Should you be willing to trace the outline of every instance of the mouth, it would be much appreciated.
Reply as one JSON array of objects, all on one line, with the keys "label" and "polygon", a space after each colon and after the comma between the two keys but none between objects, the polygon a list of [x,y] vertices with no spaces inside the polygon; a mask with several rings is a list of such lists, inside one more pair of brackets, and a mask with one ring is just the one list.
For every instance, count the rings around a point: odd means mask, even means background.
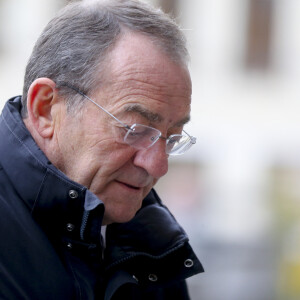
[{"label": "mouth", "polygon": [[135,190],[137,191],[141,189],[141,187],[139,187],[132,185],[131,184],[119,181],[116,180],[116,182],[123,186],[124,186],[130,189]]}]

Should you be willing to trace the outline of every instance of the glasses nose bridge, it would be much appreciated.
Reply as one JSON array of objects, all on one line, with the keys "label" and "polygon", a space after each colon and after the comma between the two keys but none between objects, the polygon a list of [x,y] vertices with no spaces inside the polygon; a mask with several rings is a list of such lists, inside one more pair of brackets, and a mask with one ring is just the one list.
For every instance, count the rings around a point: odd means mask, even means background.
[{"label": "glasses nose bridge", "polygon": [[[169,140],[168,139],[168,138],[162,136],[160,132],[160,135],[155,138],[153,136],[154,140],[146,149],[153,148],[153,146],[157,145],[160,139],[164,141],[165,141]],[[166,153],[166,145],[167,143],[165,142],[164,145],[164,150]]]},{"label": "glasses nose bridge", "polygon": [[167,146],[168,142],[170,139],[170,137],[161,136],[163,135],[161,133],[160,135],[157,139],[153,144],[157,143],[160,139],[164,141],[165,141],[165,146]]},{"label": "glasses nose bridge", "polygon": [[163,137],[165,136],[160,135],[157,140],[157,142],[160,138],[161,139],[167,142],[169,138],[167,137]]}]

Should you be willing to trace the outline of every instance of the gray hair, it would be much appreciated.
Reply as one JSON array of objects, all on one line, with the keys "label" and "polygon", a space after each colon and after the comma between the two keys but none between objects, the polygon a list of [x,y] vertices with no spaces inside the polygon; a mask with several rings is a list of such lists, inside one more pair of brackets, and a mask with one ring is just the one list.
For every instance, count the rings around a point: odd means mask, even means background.
[{"label": "gray hair", "polygon": [[185,37],[176,23],[159,10],[151,7],[142,2],[131,0],[108,0],[110,1],[80,2],[71,3],[61,10],[56,17],[49,22],[36,43],[26,68],[23,91],[22,104],[23,104],[22,113],[23,118],[28,114],[26,106],[28,89],[33,81],[38,78],[45,77],[52,79],[56,84],[60,96],[65,97],[69,111],[83,102],[82,97],[76,96],[75,92],[68,88],[66,84],[79,88],[86,94],[93,91],[100,83],[104,72],[106,55],[120,37],[128,31],[138,32],[147,36],[164,52],[173,60],[179,63],[186,64],[188,60]]}]

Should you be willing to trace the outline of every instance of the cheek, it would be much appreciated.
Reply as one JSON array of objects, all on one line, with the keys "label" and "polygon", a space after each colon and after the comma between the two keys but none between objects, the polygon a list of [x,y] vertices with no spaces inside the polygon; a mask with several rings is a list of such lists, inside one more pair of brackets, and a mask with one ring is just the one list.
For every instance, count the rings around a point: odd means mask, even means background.
[{"label": "cheek", "polygon": [[79,147],[80,143],[79,137],[77,132],[75,128],[66,124],[62,124],[60,130],[56,130],[55,135],[53,139],[55,142],[55,147],[51,155],[52,159],[48,156],[54,165],[72,179],[71,174],[72,174],[72,170],[76,165],[80,156],[81,151],[83,147]]},{"label": "cheek", "polygon": [[89,175],[90,184],[91,188],[98,193],[111,181],[115,179],[121,172],[126,169],[133,159],[134,155],[136,151],[132,148],[126,145],[122,145],[115,143],[111,143],[107,145],[102,144],[92,155],[88,155],[87,158],[89,161],[86,166],[89,165],[89,170],[86,175],[87,178]]},{"label": "cheek", "polygon": [[119,167],[127,162],[132,159],[136,151],[135,149],[127,145],[122,144],[112,141],[108,143],[103,143],[96,148],[98,148],[97,155],[96,155],[99,161],[101,161],[101,165],[110,165],[110,168],[114,169]]}]

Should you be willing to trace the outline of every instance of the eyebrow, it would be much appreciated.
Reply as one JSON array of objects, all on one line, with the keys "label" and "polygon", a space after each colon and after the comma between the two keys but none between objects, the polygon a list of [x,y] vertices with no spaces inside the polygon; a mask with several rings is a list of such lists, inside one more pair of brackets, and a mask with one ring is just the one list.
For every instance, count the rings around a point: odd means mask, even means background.
[{"label": "eyebrow", "polygon": [[175,127],[180,127],[185,125],[186,124],[190,121],[190,115],[187,116],[175,124]]},{"label": "eyebrow", "polygon": [[148,121],[153,122],[159,123],[163,121],[164,119],[160,114],[151,112],[151,111],[145,108],[140,105],[136,104],[134,104],[126,106],[125,111],[128,112],[134,112],[139,114],[143,117],[147,119]]},{"label": "eyebrow", "polygon": [[[131,105],[126,106],[125,111],[128,112],[134,112],[139,114],[150,122],[160,123],[165,119],[158,113],[154,113],[142,106],[138,104],[133,104]],[[176,123],[174,127],[180,127],[184,125],[190,121],[190,117],[189,115],[184,118]]]}]

